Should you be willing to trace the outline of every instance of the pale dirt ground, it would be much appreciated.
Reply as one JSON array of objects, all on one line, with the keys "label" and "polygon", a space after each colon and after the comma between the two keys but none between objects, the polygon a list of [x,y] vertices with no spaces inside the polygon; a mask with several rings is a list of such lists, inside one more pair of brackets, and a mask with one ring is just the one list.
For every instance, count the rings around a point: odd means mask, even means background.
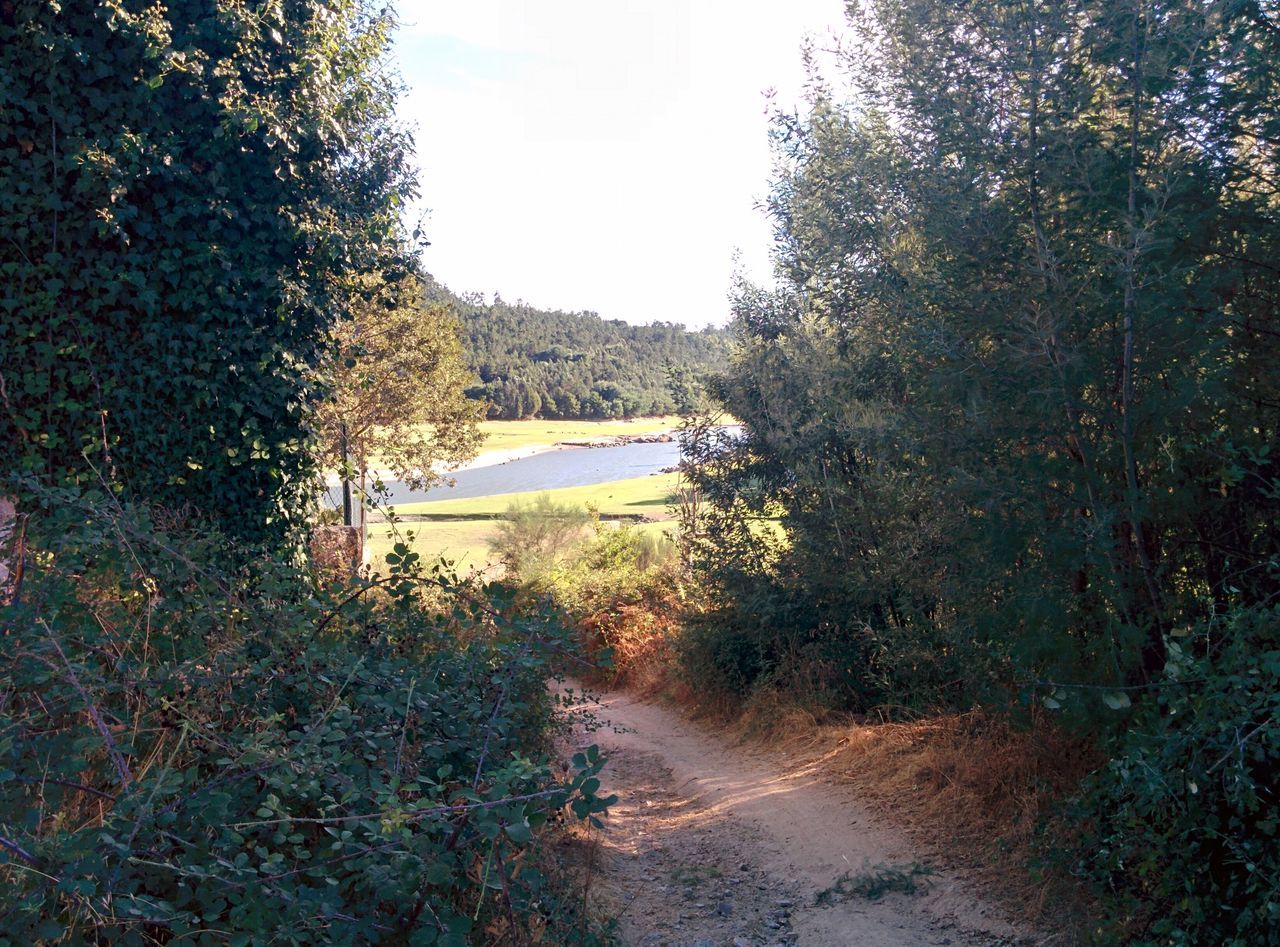
[{"label": "pale dirt ground", "polygon": [[[825,780],[818,768],[782,754],[745,745],[666,709],[617,692],[602,696],[596,714],[604,725],[594,733],[574,732],[574,744],[597,743],[610,760],[603,775],[605,788],[620,795],[600,832],[591,890],[619,920],[623,944],[681,947],[757,947],[761,945],[797,945],[801,947],[987,947],[1041,942],[1002,920],[939,855],[921,853],[841,787]],[[877,899],[854,895],[819,906],[817,897],[847,872],[855,879],[874,867],[904,869],[923,864],[933,872],[920,879],[916,894],[888,893]]]}]

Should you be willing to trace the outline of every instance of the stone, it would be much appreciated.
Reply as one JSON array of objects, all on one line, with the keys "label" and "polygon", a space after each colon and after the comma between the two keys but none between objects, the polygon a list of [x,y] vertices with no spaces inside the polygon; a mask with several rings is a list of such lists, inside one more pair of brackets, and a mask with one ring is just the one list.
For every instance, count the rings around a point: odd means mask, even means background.
[{"label": "stone", "polygon": [[363,559],[363,546],[361,530],[355,526],[326,525],[313,528],[309,540],[309,551],[314,564],[321,573],[336,577],[352,576],[359,568]]}]

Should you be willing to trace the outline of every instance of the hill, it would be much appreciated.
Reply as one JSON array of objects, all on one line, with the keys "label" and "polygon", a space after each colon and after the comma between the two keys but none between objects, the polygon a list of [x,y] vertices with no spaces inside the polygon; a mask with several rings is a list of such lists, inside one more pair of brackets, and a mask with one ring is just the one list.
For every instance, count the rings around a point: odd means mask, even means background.
[{"label": "hill", "polygon": [[459,316],[468,361],[478,380],[467,392],[469,397],[490,401],[490,418],[511,419],[527,418],[600,419],[676,413],[680,407],[668,381],[673,371],[686,388],[703,376],[727,368],[728,338],[726,330],[713,328],[691,331],[677,324],[660,322],[637,326],[618,320],[607,320],[594,313],[542,310],[521,302],[509,303],[498,297],[490,305],[476,294],[455,295],[437,282],[427,289],[432,298],[449,302]]}]

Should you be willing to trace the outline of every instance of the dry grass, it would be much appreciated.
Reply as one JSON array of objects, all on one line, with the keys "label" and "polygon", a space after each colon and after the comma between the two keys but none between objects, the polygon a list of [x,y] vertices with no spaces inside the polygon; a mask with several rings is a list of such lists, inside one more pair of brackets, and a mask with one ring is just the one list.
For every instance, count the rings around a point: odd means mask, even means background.
[{"label": "dry grass", "polygon": [[612,668],[599,683],[614,687],[624,687],[645,696],[653,696],[667,687],[674,662],[670,642],[676,627],[672,608],[662,615],[649,603],[638,603],[600,611],[580,619],[576,625],[593,652],[606,646],[612,653]]},{"label": "dry grass", "polygon": [[845,727],[840,754],[831,762],[843,779],[863,790],[883,797],[921,820],[945,820],[955,841],[988,847],[996,840],[1005,846],[1026,843],[1051,804],[1070,792],[1098,762],[1095,754],[1079,741],[1070,738],[1041,716],[1026,727],[1015,727],[1007,720],[977,710],[963,714],[933,717],[910,723],[859,724]]},{"label": "dry grass", "polygon": [[1085,943],[1091,907],[1082,890],[1069,878],[1038,867],[1047,844],[1040,830],[1060,803],[1100,761],[1097,752],[1081,740],[1070,737],[1042,715],[1023,726],[983,711],[934,716],[907,723],[844,719],[791,704],[776,694],[755,696],[736,717],[743,735],[767,740],[787,754],[817,765],[832,781],[852,787],[859,798],[909,834],[921,849],[975,879],[987,897],[1028,926],[1055,934],[1046,942],[1068,944]]}]

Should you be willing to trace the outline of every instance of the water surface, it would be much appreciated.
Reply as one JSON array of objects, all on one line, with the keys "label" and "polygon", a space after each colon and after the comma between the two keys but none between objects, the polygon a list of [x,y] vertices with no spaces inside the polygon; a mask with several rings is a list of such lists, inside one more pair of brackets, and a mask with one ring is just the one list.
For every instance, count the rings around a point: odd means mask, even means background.
[{"label": "water surface", "polygon": [[[387,481],[391,505],[459,499],[596,484],[648,475],[676,465],[679,460],[679,445],[675,441],[666,443],[634,443],[614,447],[592,448],[566,448],[490,466],[460,471],[450,476],[457,483],[453,486],[438,486],[426,491],[411,490],[401,481]],[[340,487],[329,490],[330,502],[340,506]]]}]

